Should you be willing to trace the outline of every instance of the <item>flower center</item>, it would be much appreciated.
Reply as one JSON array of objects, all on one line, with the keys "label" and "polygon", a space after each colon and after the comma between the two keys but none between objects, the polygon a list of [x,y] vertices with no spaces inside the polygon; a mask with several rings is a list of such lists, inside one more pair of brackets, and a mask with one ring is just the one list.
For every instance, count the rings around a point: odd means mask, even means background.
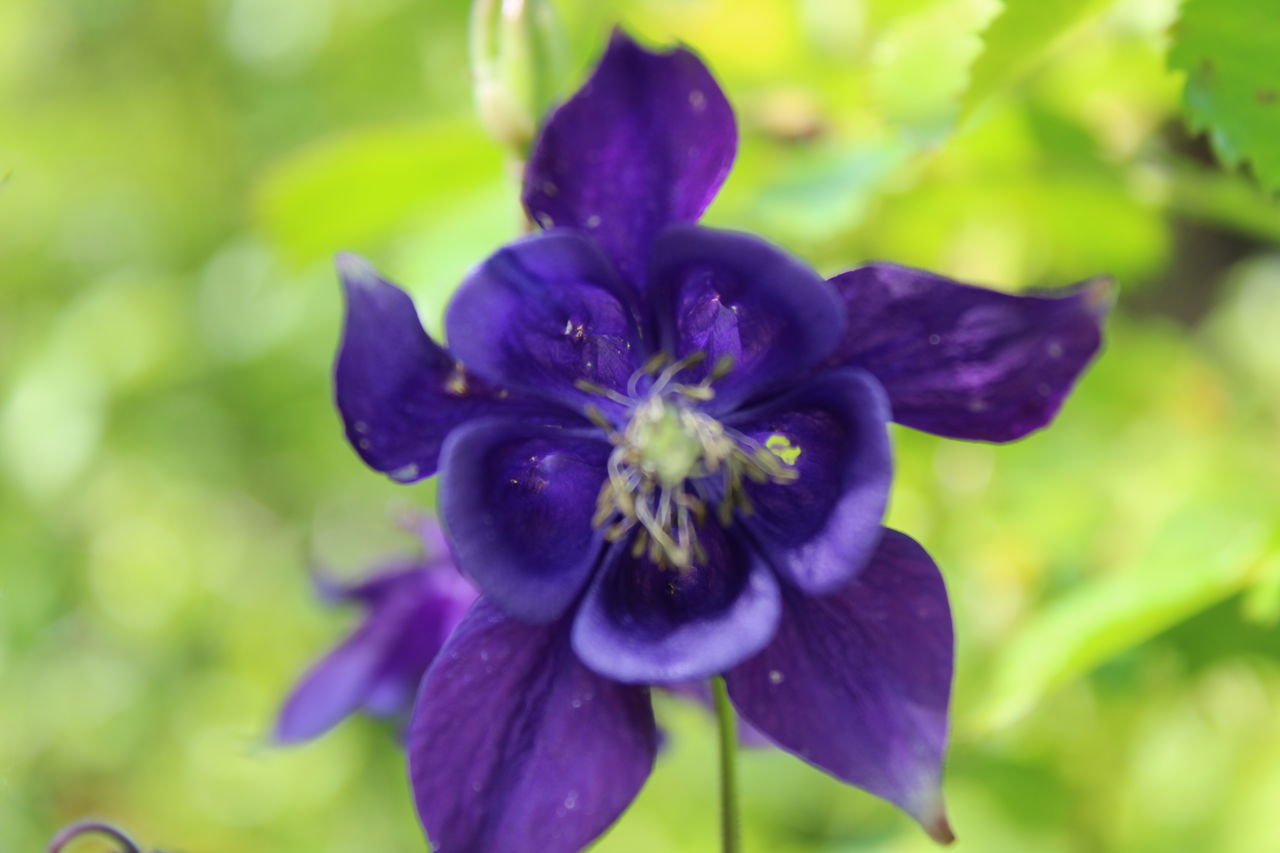
[{"label": "flower center", "polygon": [[[712,385],[731,369],[731,361],[723,358],[699,385],[687,385],[674,381],[681,372],[706,360],[703,352],[672,363],[661,353],[638,371],[628,384],[628,396],[582,382],[579,387],[620,403],[629,415],[625,427],[620,432],[592,405],[586,414],[605,431],[614,447],[608,461],[608,477],[599,493],[593,525],[604,530],[607,541],[618,541],[633,531],[632,556],[645,555],[658,566],[687,570],[707,557],[696,532],[705,523],[712,507],[721,526],[730,527],[737,513],[748,515],[754,510],[745,483],[791,483],[799,476],[792,466],[799,452],[783,439],[784,446],[775,446],[774,436],[763,445],[701,411],[700,404],[715,397]],[[643,395],[637,389],[645,377],[655,377]]]}]

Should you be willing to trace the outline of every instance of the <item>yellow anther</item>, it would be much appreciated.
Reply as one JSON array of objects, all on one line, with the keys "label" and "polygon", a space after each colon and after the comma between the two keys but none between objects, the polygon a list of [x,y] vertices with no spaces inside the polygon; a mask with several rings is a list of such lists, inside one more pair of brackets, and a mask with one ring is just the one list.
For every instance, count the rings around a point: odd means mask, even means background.
[{"label": "yellow anther", "polygon": [[716,362],[707,378],[708,383],[715,382],[721,379],[729,373],[733,368],[735,360],[731,354],[726,353],[719,358]]},{"label": "yellow anther", "polygon": [[640,370],[645,374],[651,374],[655,373],[665,365],[670,359],[670,355],[665,351],[659,351],[650,357],[644,364]]}]

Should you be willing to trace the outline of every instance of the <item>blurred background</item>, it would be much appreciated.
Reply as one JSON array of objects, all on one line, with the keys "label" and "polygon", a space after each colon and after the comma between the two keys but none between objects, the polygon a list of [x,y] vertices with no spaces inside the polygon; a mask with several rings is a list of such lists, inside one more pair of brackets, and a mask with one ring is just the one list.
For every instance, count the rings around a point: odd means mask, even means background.
[{"label": "blurred background", "polygon": [[[316,560],[354,577],[375,559],[414,550],[393,518],[435,500],[432,483],[402,488],[366,470],[346,444],[330,400],[329,372],[342,306],[330,259],[336,249],[358,250],[413,293],[430,328],[463,273],[520,228],[514,167],[475,119],[467,61],[467,4],[461,0],[2,0],[0,21],[0,851],[39,851],[59,824],[90,813],[129,827],[146,845],[187,852],[424,850],[393,731],[361,718],[312,745],[280,750],[266,741],[275,709],[299,672],[354,624],[356,614],[316,603],[306,573]],[[653,44],[683,39],[707,58],[738,110],[743,136],[738,164],[708,221],[761,233],[831,273],[880,257],[1011,290],[1114,274],[1119,293],[1104,352],[1052,428],[1009,447],[964,444],[895,429],[899,471],[890,518],[934,553],[953,593],[960,652],[947,790],[959,851],[1277,851],[1280,839],[1280,208],[1265,188],[1280,186],[1280,14],[1271,0],[1192,0],[1185,10],[1165,0],[556,0],[567,40],[561,96],[579,83],[616,20]],[[896,810],[766,749],[742,762],[746,842],[751,851],[928,851],[933,845]],[[717,843],[712,724],[701,710],[665,701],[658,709],[671,738],[649,787],[598,849],[605,851],[708,851]]]}]

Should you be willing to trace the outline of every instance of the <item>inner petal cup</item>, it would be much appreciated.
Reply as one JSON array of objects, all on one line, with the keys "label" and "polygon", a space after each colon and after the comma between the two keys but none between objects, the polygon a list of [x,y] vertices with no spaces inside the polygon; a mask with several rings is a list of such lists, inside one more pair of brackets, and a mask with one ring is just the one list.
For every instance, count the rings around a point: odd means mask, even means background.
[{"label": "inner petal cup", "polygon": [[891,449],[887,429],[889,407],[883,391],[869,374],[857,370],[828,371],[764,406],[737,415],[729,422],[759,446],[779,456],[796,477],[787,483],[749,483],[746,488],[753,513],[740,521],[751,533],[782,577],[808,592],[821,595],[845,583],[860,570],[878,543],[892,477]]},{"label": "inner petal cup", "polygon": [[502,420],[487,420],[465,425],[451,435],[441,456],[440,513],[453,543],[458,568],[504,611],[528,622],[546,622],[560,615],[578,595],[598,559],[601,541],[591,522],[605,473],[608,445],[571,429]]},{"label": "inner petal cup", "polygon": [[807,265],[756,237],[692,225],[670,227],[655,243],[650,272],[662,348],[678,359],[700,351],[706,353],[705,362],[685,380],[696,382],[719,365],[729,365],[729,373],[716,384],[716,394],[707,411],[723,414],[754,397],[776,388],[824,360],[839,341],[844,329],[843,308],[833,289]]},{"label": "inner petal cup", "polygon": [[446,331],[456,353],[471,371],[502,386],[557,400],[577,411],[592,397],[578,386],[583,382],[620,392],[644,358],[634,311],[626,302],[629,298],[606,256],[591,239],[571,231],[558,231],[534,236],[501,249],[470,274],[451,301],[446,316]]},{"label": "inner petal cup", "polygon": [[628,683],[661,683],[708,677],[730,668],[756,652],[773,636],[780,610],[780,589],[768,568],[741,541],[730,537],[712,521],[697,534],[706,555],[689,569],[657,566],[645,556],[633,557],[630,540],[615,544],[580,606],[573,630],[573,647],[584,663],[604,676]]}]

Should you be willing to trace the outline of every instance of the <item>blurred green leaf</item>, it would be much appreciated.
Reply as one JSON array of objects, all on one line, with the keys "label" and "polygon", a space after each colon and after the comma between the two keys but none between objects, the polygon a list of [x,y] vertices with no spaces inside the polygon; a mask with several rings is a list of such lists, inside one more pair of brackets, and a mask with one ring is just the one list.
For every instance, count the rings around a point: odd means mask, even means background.
[{"label": "blurred green leaf", "polygon": [[1218,156],[1233,167],[1247,161],[1264,187],[1280,191],[1280,93],[1280,3],[1275,0],[1188,0],[1177,25],[1169,59],[1171,66],[1187,73],[1183,104],[1192,129],[1208,134]]},{"label": "blurred green leaf", "polygon": [[1114,0],[1005,0],[1003,11],[995,17],[983,35],[984,48],[972,68],[969,87],[962,99],[961,115],[962,119],[999,90],[1015,82],[1061,38],[1076,26],[1109,6]]},{"label": "blurred green leaf", "polygon": [[1208,505],[1187,507],[1171,516],[1154,538],[1152,546],[1137,563],[1123,571],[1083,585],[1035,615],[995,663],[986,701],[974,716],[976,724],[983,731],[1003,727],[1023,716],[1048,692],[1145,640],[1241,590],[1256,576],[1267,529],[1255,516]]},{"label": "blurred green leaf", "polygon": [[259,220],[269,235],[297,260],[309,261],[346,248],[368,250],[371,243],[385,241],[425,211],[455,201],[469,193],[492,186],[503,175],[500,151],[470,122],[381,126],[325,139],[290,156],[266,173],[257,189],[256,207]]}]

